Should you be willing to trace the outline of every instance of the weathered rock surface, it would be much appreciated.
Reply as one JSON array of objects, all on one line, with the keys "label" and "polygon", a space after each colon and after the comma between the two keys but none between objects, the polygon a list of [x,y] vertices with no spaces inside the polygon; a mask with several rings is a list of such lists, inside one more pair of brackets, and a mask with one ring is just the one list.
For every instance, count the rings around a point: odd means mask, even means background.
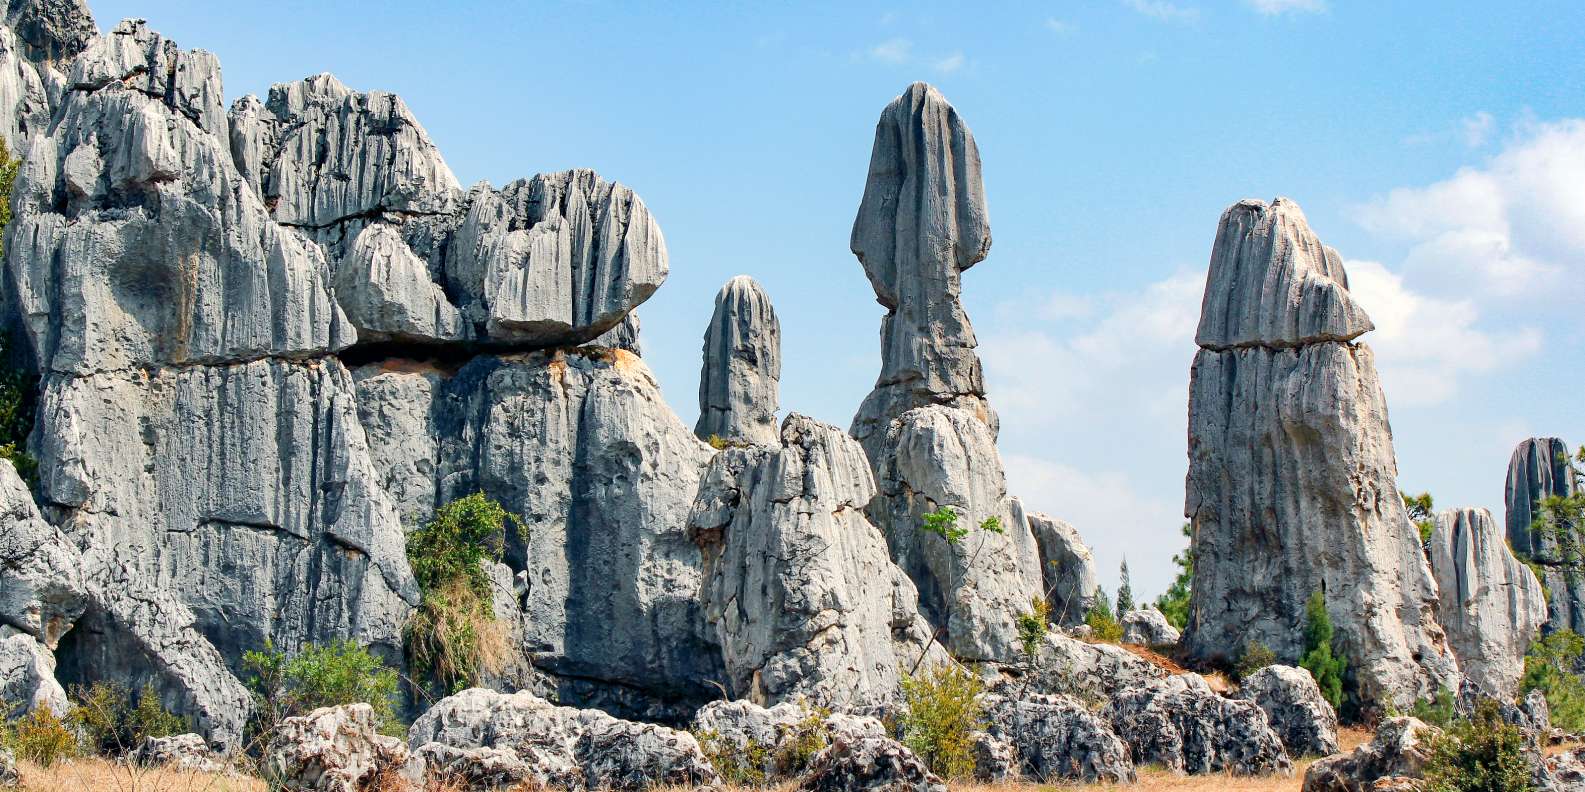
[{"label": "weathered rock surface", "polygon": [[987,732],[979,731],[971,736],[975,779],[983,783],[995,783],[1016,780],[1020,773],[1020,763],[1017,750],[1011,743]]},{"label": "weathered rock surface", "polygon": [[1135,779],[1134,766],[1130,759],[1128,744],[1116,734],[1106,720],[1092,713],[1077,700],[1070,697],[1033,694],[1015,699],[987,693],[983,700],[989,734],[1012,745],[1023,778],[1041,783],[1052,783],[1064,780],[1091,782],[1132,783]]},{"label": "weathered rock surface", "polygon": [[532,654],[534,668],[557,678],[559,700],[645,718],[679,719],[713,695],[707,680],[721,680],[720,651],[708,637],[699,595],[703,574],[702,554],[686,533],[689,511],[712,452],[671,412],[644,362],[627,352],[587,349],[508,356],[478,356],[455,372],[416,361],[389,360],[361,368],[355,375],[359,411],[370,440],[370,456],[384,472],[381,488],[396,494],[408,525],[426,521],[437,505],[481,490],[524,520],[524,531],[508,533],[504,562],[511,572],[516,615],[509,620],[521,626],[520,651]]},{"label": "weathered rock surface", "polygon": [[14,634],[0,640],[0,701],[7,707],[0,715],[9,720],[16,719],[41,708],[46,708],[63,718],[69,711],[69,702],[65,691],[55,679],[55,661],[49,651],[30,635]]},{"label": "weathered rock surface", "polygon": [[1429,757],[1429,741],[1441,731],[1412,717],[1396,717],[1385,720],[1378,728],[1372,740],[1349,754],[1322,759],[1312,764],[1305,774],[1302,792],[1361,792],[1372,789],[1372,785],[1379,779],[1394,777],[1420,778]]},{"label": "weathered rock surface", "polygon": [[920,758],[899,742],[885,737],[838,734],[828,747],[817,755],[798,789],[808,792],[947,792],[947,786],[943,780],[931,773]]},{"label": "weathered rock surface", "polygon": [[1196,558],[1192,608],[1184,643],[1190,657],[1232,661],[1231,653],[1253,640],[1269,646],[1282,661],[1293,662],[1301,655],[1305,604],[1314,592],[1322,592],[1362,701],[1403,706],[1457,684],[1457,670],[1437,619],[1436,587],[1398,493],[1387,411],[1369,347],[1353,341],[1371,325],[1349,295],[1339,256],[1319,243],[1296,204],[1279,198],[1271,204],[1244,200],[1223,213],[1212,255],[1191,381],[1186,515],[1193,521],[1192,549]]},{"label": "weathered rock surface", "polygon": [[758,757],[762,760],[756,768],[768,782],[803,773],[805,766],[794,766],[791,755],[802,737],[822,744],[828,739],[825,718],[814,710],[791,702],[784,702],[768,708],[744,700],[711,702],[697,712],[690,731],[699,738],[708,755],[712,750],[743,759]]},{"label": "weathered rock surface", "polygon": [[1064,521],[1036,512],[1029,512],[1027,516],[1029,527],[1035,538],[1045,594],[1053,623],[1066,627],[1082,624],[1095,599],[1099,584],[1092,553],[1075,528]]},{"label": "weathered rock surface", "polygon": [[6,570],[0,576],[0,624],[27,633],[51,649],[87,607],[87,591],[77,550],[60,531],[42,518],[30,492],[9,461],[0,460],[0,568]]},{"label": "weathered rock surface", "polygon": [[532,768],[536,782],[578,790],[637,790],[664,784],[697,785],[721,783],[692,735],[661,726],[619,720],[603,712],[555,706],[525,691],[509,695],[475,687],[444,699],[419,718],[409,730],[408,745],[415,750],[431,750],[424,746],[439,744],[462,750],[495,749],[508,752]]},{"label": "weathered rock surface", "polygon": [[1122,642],[1148,646],[1166,646],[1175,645],[1181,637],[1179,632],[1160,611],[1147,607],[1130,611],[1122,616],[1120,621],[1124,630]]},{"label": "weathered rock surface", "polygon": [[1427,550],[1440,595],[1439,621],[1445,629],[1465,678],[1495,697],[1510,701],[1517,693],[1526,653],[1548,615],[1543,590],[1534,573],[1514,556],[1491,515],[1484,508],[1439,511]]},{"label": "weathered rock surface", "polygon": [[71,60],[92,44],[99,31],[84,0],[10,0],[6,3],[0,29],[0,107],[8,111],[0,115],[0,131],[14,156],[25,154],[32,139],[45,133],[66,88],[65,72]]},{"label": "weathered rock surface", "polygon": [[1510,460],[1506,482],[1506,533],[1508,542],[1516,556],[1534,563],[1549,598],[1546,631],[1569,629],[1578,632],[1585,631],[1585,579],[1566,568],[1565,558],[1573,550],[1566,550],[1563,543],[1568,542],[1576,549],[1583,541],[1577,532],[1560,534],[1555,530],[1547,530],[1537,523],[1541,502],[1550,496],[1566,497],[1576,492],[1579,484],[1569,462],[1573,453],[1566,442],[1558,438],[1528,438],[1517,446]]},{"label": "weathered rock surface", "polygon": [[172,767],[185,772],[219,773],[225,769],[225,762],[210,749],[202,735],[189,733],[162,737],[148,737],[132,752],[130,759],[136,764],[147,767]]},{"label": "weathered rock surface", "polygon": [[1239,697],[1256,703],[1266,714],[1268,723],[1281,740],[1288,754],[1293,757],[1310,755],[1328,756],[1338,751],[1338,719],[1335,711],[1322,695],[1313,677],[1307,669],[1271,664],[1240,681]]},{"label": "weathered rock surface", "polygon": [[780,325],[769,298],[757,282],[744,274],[727,281],[715,298],[714,311],[705,334],[699,396],[700,415],[694,433],[704,440],[714,436],[729,440],[774,445],[778,438],[776,422],[781,364]]},{"label": "weathered rock surface", "polygon": [[375,778],[393,776],[417,783],[422,774],[422,767],[412,759],[407,747],[400,739],[379,734],[372,708],[367,703],[317,709],[307,715],[283,719],[265,752],[262,774],[273,787],[295,792],[357,792],[374,787]]},{"label": "weathered rock surface", "polygon": [[716,454],[702,482],[689,519],[689,532],[704,549],[706,578],[701,599],[724,656],[729,693],[766,704],[803,699],[841,709],[883,703],[895,697],[900,671],[913,668],[926,650],[931,628],[916,612],[917,593],[909,579],[888,557],[885,537],[865,518],[862,508],[875,495],[869,467],[859,444],[839,430],[795,413],[783,422],[779,450],[764,447],[730,448]]},{"label": "weathered rock surface", "polygon": [[572,772],[573,767],[556,768],[536,767],[525,761],[512,751],[494,748],[457,748],[441,743],[428,743],[413,751],[413,755],[424,762],[425,778],[442,788],[447,784],[459,785],[466,790],[511,790],[525,784],[543,783],[545,779],[555,779],[556,788],[571,788],[570,779],[574,782],[582,775],[557,775],[559,771]]},{"label": "weathered rock surface", "polygon": [[1227,771],[1236,775],[1260,775],[1291,772],[1292,764],[1277,734],[1271,728],[1262,709],[1253,702],[1226,698],[1216,694],[1197,674],[1185,674],[1118,692],[1103,712],[1115,732],[1128,743],[1135,763],[1157,763],[1174,770],[1195,774]]},{"label": "weathered rock surface", "polygon": [[1092,644],[1053,630],[1041,643],[1029,679],[1030,686],[1041,693],[1073,696],[1087,703],[1098,704],[1108,701],[1121,690],[1145,685],[1168,677],[1166,670],[1119,646],[1101,643]]}]

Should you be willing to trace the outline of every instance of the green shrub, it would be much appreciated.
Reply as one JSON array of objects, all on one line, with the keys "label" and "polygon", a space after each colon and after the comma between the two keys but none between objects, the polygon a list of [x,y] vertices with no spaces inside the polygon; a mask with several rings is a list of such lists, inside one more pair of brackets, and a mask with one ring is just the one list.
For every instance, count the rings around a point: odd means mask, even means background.
[{"label": "green shrub", "polygon": [[79,752],[79,744],[76,734],[46,705],[37,709],[12,724],[8,737],[9,746],[18,759],[48,768],[63,760],[76,756]]},{"label": "green shrub", "polygon": [[1540,690],[1548,702],[1552,724],[1569,732],[1585,731],[1585,683],[1572,671],[1585,648],[1585,639],[1572,631],[1560,630],[1533,643],[1524,661],[1524,672],[1521,682],[1522,692]]},{"label": "green shrub", "polygon": [[1325,698],[1336,710],[1341,706],[1343,698],[1343,680],[1347,665],[1346,658],[1334,655],[1334,628],[1327,611],[1323,594],[1317,590],[1306,604],[1305,651],[1300,666],[1310,671]]},{"label": "green shrub", "polygon": [[1093,602],[1085,617],[1085,622],[1092,630],[1091,638],[1095,641],[1116,643],[1122,639],[1123,628],[1114,615],[1108,597],[1103,589],[1097,588]]},{"label": "green shrub", "polygon": [[735,786],[760,786],[766,782],[765,767],[769,757],[768,749],[751,738],[741,747],[726,739],[713,730],[701,730],[692,732],[700,746],[702,752],[716,771],[727,784]]},{"label": "green shrub", "polygon": [[188,723],[165,709],[152,683],[146,685],[135,695],[123,684],[98,680],[86,689],[78,688],[73,689],[73,703],[68,718],[82,735],[87,750],[110,756],[115,756],[137,748],[147,737],[162,737],[188,732]]},{"label": "green shrub", "polygon": [[1187,626],[1194,567],[1194,559],[1192,547],[1192,530],[1189,523],[1184,523],[1181,530],[1184,537],[1190,540],[1191,544],[1180,553],[1173,556],[1172,561],[1178,566],[1179,571],[1173,582],[1166,591],[1156,599],[1155,606],[1175,628],[1182,630]]},{"label": "green shrub", "polygon": [[902,683],[905,710],[900,719],[904,743],[922,759],[932,771],[948,780],[969,777],[974,771],[973,733],[984,728],[984,714],[978,698],[983,689],[981,680],[967,669],[954,663],[939,666],[917,676],[904,675]]},{"label": "green shrub", "polygon": [[1455,703],[1455,695],[1452,690],[1444,688],[1432,699],[1417,699],[1409,714],[1426,723],[1445,729],[1452,727],[1458,719]]},{"label": "green shrub", "polygon": [[774,760],[775,766],[781,774],[788,776],[802,775],[808,768],[814,757],[828,745],[829,739],[825,722],[831,714],[829,709],[821,707],[811,707],[807,715],[782,732]]},{"label": "green shrub", "polygon": [[1050,605],[1044,597],[1032,597],[1030,610],[1018,613],[1016,623],[1020,646],[1026,658],[1033,665],[1039,646],[1050,630]]},{"label": "green shrub", "polygon": [[1433,498],[1428,492],[1423,492],[1418,495],[1413,495],[1400,491],[1400,495],[1411,520],[1418,529],[1421,544],[1428,544],[1435,525]]},{"label": "green shrub", "polygon": [[[962,544],[971,532],[969,528],[958,525],[959,516],[955,508],[949,505],[943,505],[934,511],[923,514],[918,530],[923,533],[937,535],[948,545],[955,547]],[[1005,530],[997,516],[990,516],[979,524],[980,541],[962,566],[970,569],[985,545],[986,534],[1005,534]],[[933,631],[928,642],[914,663],[908,670],[908,674],[915,673],[928,655],[931,648],[940,638],[950,617],[944,616],[939,627]],[[945,590],[950,593],[956,591],[958,582],[957,573],[958,564],[948,564],[948,578]]]},{"label": "green shrub", "polygon": [[1526,754],[1524,737],[1518,728],[1503,722],[1496,701],[1484,700],[1469,720],[1453,723],[1448,731],[1432,740],[1424,776],[1429,792],[1522,792],[1531,788],[1532,766]]},{"label": "green shrub", "polygon": [[268,643],[262,651],[245,651],[243,659],[255,701],[253,731],[256,741],[266,742],[282,719],[308,713],[316,708],[357,703],[369,703],[382,731],[394,731],[401,726],[395,715],[398,687],[397,673],[353,641],[337,640],[324,645],[307,644],[296,656],[288,657]]},{"label": "green shrub", "polygon": [[484,565],[501,559],[508,522],[522,532],[522,521],[482,493],[475,493],[443,506],[427,524],[411,533],[407,542],[408,557],[421,591],[421,603],[404,630],[409,659],[418,675],[427,676],[438,689],[450,693],[478,684],[481,674],[499,671],[507,650],[504,626],[495,621],[489,578]]},{"label": "green shrub", "polygon": [[1234,670],[1235,675],[1238,680],[1245,679],[1262,669],[1276,663],[1277,659],[1273,651],[1263,643],[1250,638],[1246,644]]}]

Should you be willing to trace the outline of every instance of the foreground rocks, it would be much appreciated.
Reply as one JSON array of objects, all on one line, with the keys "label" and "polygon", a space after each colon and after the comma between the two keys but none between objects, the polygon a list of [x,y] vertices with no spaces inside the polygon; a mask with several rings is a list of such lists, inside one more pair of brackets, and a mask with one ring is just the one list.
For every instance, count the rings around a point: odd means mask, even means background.
[{"label": "foreground rocks", "polygon": [[1372,740],[1349,754],[1322,759],[1312,764],[1305,774],[1302,792],[1360,792],[1371,789],[1378,780],[1396,777],[1415,779],[1421,777],[1429,757],[1430,742],[1441,731],[1413,717],[1395,717],[1382,722]]},{"label": "foreground rocks", "polygon": [[1193,603],[1184,643],[1191,658],[1231,663],[1237,650],[1257,640],[1287,663],[1300,659],[1306,601],[1321,591],[1363,702],[1408,708],[1414,700],[1457,686],[1457,667],[1438,620],[1437,588],[1399,495],[1386,405],[1369,348],[1357,339],[1373,327],[1351,294],[1339,253],[1321,244],[1295,203],[1280,198],[1270,204],[1248,199],[1229,208],[1221,218],[1210,264],[1191,380],[1186,514],[1193,523]]},{"label": "foreground rocks", "polygon": [[1195,774],[1226,771],[1236,775],[1262,775],[1291,772],[1292,764],[1277,734],[1271,730],[1264,712],[1254,702],[1226,699],[1215,693],[1197,674],[1186,674],[1120,692],[1103,711],[1106,718],[1128,744],[1136,763],[1158,763],[1170,769]]},{"label": "foreground rocks", "polygon": [[989,735],[1011,747],[1018,775],[1027,780],[1043,783],[1052,783],[1064,780],[1090,782],[1132,783],[1135,779],[1134,763],[1130,760],[1129,745],[1114,732],[1106,720],[1093,714],[1078,701],[1070,697],[1033,694],[1017,699],[988,694],[983,700]]},{"label": "foreground rocks", "polygon": [[1308,669],[1273,665],[1261,669],[1240,681],[1239,697],[1254,702],[1265,712],[1269,724],[1291,757],[1313,756],[1328,756],[1338,751],[1337,714],[1325,699]]},{"label": "foreground rocks", "polygon": [[1531,570],[1514,556],[1489,512],[1484,509],[1463,509],[1438,512],[1427,551],[1437,581],[1440,599],[1439,616],[1466,680],[1495,697],[1509,701],[1517,695],[1526,653],[1547,619],[1547,606],[1541,584]]},{"label": "foreground rocks", "polygon": [[797,788],[809,792],[948,792],[944,781],[930,772],[922,760],[897,741],[886,737],[840,734],[813,760],[809,772]]},{"label": "foreground rocks", "polygon": [[185,772],[218,773],[226,770],[226,765],[222,758],[213,752],[201,735],[190,733],[163,737],[148,737],[132,751],[129,758],[135,763],[147,767],[171,767]]},{"label": "foreground rocks", "polygon": [[281,722],[275,736],[265,750],[264,777],[272,785],[291,792],[361,792],[381,782],[392,784],[403,780],[414,783],[420,780],[421,766],[411,760],[407,747],[400,739],[379,735],[372,708],[365,703],[318,709],[305,716],[288,718]]},{"label": "foreground rocks", "polygon": [[520,766],[528,767],[528,778],[538,784],[576,790],[636,790],[664,784],[691,785],[719,784],[721,780],[690,734],[660,726],[620,720],[599,711],[555,706],[529,693],[503,694],[477,687],[444,699],[419,718],[409,730],[408,746],[466,778],[492,773],[518,774]]}]

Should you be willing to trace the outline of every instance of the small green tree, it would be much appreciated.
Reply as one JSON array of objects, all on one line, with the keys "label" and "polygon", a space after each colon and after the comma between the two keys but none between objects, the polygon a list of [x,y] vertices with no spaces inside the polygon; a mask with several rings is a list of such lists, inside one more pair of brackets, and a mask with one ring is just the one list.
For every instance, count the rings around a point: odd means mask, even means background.
[{"label": "small green tree", "polygon": [[1327,610],[1323,594],[1317,590],[1306,604],[1306,623],[1304,631],[1305,653],[1299,665],[1310,671],[1325,698],[1336,709],[1340,707],[1343,699],[1343,678],[1346,671],[1346,658],[1334,655],[1334,628]]},{"label": "small green tree", "polygon": [[1172,561],[1180,569],[1170,587],[1155,600],[1156,607],[1173,626],[1181,630],[1187,626],[1194,565],[1191,524],[1186,522],[1181,528],[1183,536],[1191,541],[1191,545],[1172,557]]},{"label": "small green tree", "polygon": [[498,671],[506,653],[505,629],[495,618],[486,563],[498,561],[503,553],[507,523],[522,531],[521,521],[483,493],[476,493],[444,505],[431,520],[408,537],[407,554],[422,595],[420,605],[408,622],[405,632],[408,655],[417,676],[426,676],[442,691],[449,693],[478,684],[481,674]]},{"label": "small green tree", "polygon": [[1585,638],[1569,630],[1559,630],[1533,643],[1524,661],[1524,671],[1521,681],[1521,690],[1526,693],[1540,689],[1548,702],[1552,724],[1569,732],[1585,731],[1585,683],[1573,672],[1585,647]]},{"label": "small green tree", "polygon": [[1411,495],[1406,492],[1400,491],[1400,495],[1412,521],[1417,527],[1422,545],[1429,542],[1435,523],[1433,499],[1429,492],[1423,492],[1418,495]]},{"label": "small green tree", "polygon": [[146,738],[167,736],[188,731],[188,723],[165,709],[153,684],[147,684],[134,696],[126,686],[114,682],[96,681],[86,689],[73,688],[73,702],[67,719],[82,733],[86,749],[108,756],[118,756],[139,747]]},{"label": "small green tree", "polygon": [[1085,617],[1085,624],[1091,628],[1093,640],[1103,642],[1116,642],[1122,639],[1123,629],[1113,612],[1109,599],[1104,589],[1097,587],[1092,604]]},{"label": "small green tree", "polygon": [[1120,618],[1135,609],[1135,604],[1132,591],[1129,571],[1127,562],[1125,557],[1120,564],[1120,585],[1118,591],[1116,614]]},{"label": "small green tree", "polygon": [[1050,604],[1042,597],[1032,597],[1030,610],[1019,613],[1016,622],[1020,646],[1030,666],[1034,666],[1040,644],[1049,632],[1050,626]]},{"label": "small green tree", "polygon": [[1523,792],[1530,789],[1533,770],[1525,749],[1525,739],[1517,727],[1503,722],[1498,702],[1488,699],[1480,702],[1470,719],[1454,722],[1446,732],[1432,739],[1424,776],[1429,792]]},{"label": "small green tree", "polygon": [[[970,534],[970,529],[959,525],[959,515],[955,508],[944,504],[934,511],[922,514],[919,529],[921,533],[937,536],[955,552]],[[1005,530],[997,516],[990,516],[979,524],[979,541],[963,567],[967,569],[971,568],[984,547],[989,534],[1005,534]],[[944,614],[940,625],[932,633],[920,655],[908,672],[910,674],[916,673],[931,649],[940,639],[950,617]],[[949,564],[946,590],[950,595],[957,590],[956,564]]]},{"label": "small green tree", "polygon": [[397,731],[401,725],[394,714],[398,698],[398,674],[363,647],[349,640],[336,640],[324,645],[308,644],[291,658],[268,643],[262,650],[245,652],[242,661],[255,702],[252,729],[255,743],[262,747],[274,733],[281,720],[304,714],[321,707],[361,703],[369,704],[382,731]]},{"label": "small green tree", "polygon": [[984,714],[979,698],[983,686],[979,678],[961,665],[945,664],[918,676],[904,675],[902,687],[905,710],[900,720],[904,743],[920,757],[933,772],[948,780],[962,779],[972,774],[974,767],[974,733],[984,729]]},{"label": "small green tree", "polygon": [[74,731],[47,706],[41,706],[9,726],[6,742],[17,758],[47,768],[77,755],[80,750],[80,743]]}]

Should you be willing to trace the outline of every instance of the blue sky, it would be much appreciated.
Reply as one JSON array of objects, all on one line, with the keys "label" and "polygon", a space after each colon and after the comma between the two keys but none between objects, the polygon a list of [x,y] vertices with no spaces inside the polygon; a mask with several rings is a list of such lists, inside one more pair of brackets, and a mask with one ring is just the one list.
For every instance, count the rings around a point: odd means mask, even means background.
[{"label": "blue sky", "polygon": [[1585,4],[1303,0],[1136,0],[993,4],[765,3],[245,2],[90,0],[102,28],[136,15],[181,44],[218,53],[229,98],[267,91],[270,84],[331,70],[356,90],[394,90],[415,110],[463,184],[590,166],[643,195],[667,237],[673,274],[641,312],[645,354],[678,414],[693,423],[701,337],[716,289],[735,273],[753,274],[770,292],[784,327],[783,406],[845,427],[878,371],[879,306],[847,244],[879,110],[913,80],[936,84],[972,126],[981,149],[994,241],[989,259],[965,275],[965,302],[979,334],[1012,490],[1035,508],[1072,521],[1095,549],[1108,589],[1126,553],[1140,594],[1153,595],[1166,584],[1182,518],[1187,379],[1204,271],[1219,212],[1241,197],[1297,199],[1322,239],[1340,250],[1379,331],[1369,335],[1385,384],[1404,488],[1432,491],[1439,505],[1484,505],[1500,516],[1506,458],[1520,438],[1543,433],[1585,443],[1581,410],[1585,222]]}]

